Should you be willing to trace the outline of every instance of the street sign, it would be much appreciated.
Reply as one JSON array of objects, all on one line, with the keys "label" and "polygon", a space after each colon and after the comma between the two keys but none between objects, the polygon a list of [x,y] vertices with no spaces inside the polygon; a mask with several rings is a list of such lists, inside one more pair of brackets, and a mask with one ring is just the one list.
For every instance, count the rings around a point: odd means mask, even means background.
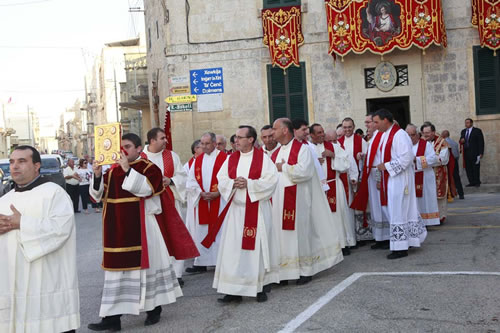
[{"label": "street sign", "polygon": [[181,76],[170,77],[168,82],[172,85],[187,85],[189,82],[189,77],[188,75],[185,75]]},{"label": "street sign", "polygon": [[175,86],[170,89],[170,92],[173,94],[187,94],[191,91],[190,90],[188,85],[183,85],[185,86]]},{"label": "street sign", "polygon": [[182,95],[178,96],[170,96],[165,99],[165,102],[171,104],[176,104],[189,103],[197,101],[197,96],[195,95]]},{"label": "street sign", "polygon": [[192,111],[192,103],[186,103],[182,104],[172,104],[168,106],[169,111],[173,112],[180,111]]},{"label": "street sign", "polygon": [[223,68],[208,68],[206,69],[201,69],[191,70],[190,72],[191,94],[198,95],[224,93],[223,80]]}]

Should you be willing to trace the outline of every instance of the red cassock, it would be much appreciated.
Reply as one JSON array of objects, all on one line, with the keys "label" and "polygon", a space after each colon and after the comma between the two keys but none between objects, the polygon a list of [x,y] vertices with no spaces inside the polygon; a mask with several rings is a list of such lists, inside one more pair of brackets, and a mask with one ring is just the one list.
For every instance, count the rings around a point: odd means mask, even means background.
[{"label": "red cassock", "polygon": [[[103,245],[104,251],[102,267],[106,270],[130,270],[149,268],[147,252],[147,239],[145,231],[145,213],[144,208],[145,198],[138,197],[121,188],[126,175],[121,167],[113,167],[104,176],[104,189],[103,200],[104,204],[103,217]],[[199,256],[199,252],[176,209],[174,204],[164,190],[162,171],[150,161],[142,159],[130,163],[131,168],[146,177],[153,191],[152,196],[161,196],[162,213],[155,216],[170,255],[179,260],[187,259]]]}]

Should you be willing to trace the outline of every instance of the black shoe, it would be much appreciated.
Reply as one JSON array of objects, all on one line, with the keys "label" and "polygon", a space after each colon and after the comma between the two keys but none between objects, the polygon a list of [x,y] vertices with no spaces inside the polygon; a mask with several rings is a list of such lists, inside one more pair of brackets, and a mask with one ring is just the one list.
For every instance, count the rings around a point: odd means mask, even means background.
[{"label": "black shoe", "polygon": [[257,302],[266,302],[268,299],[266,292],[262,291],[264,292],[261,292],[257,293]]},{"label": "black shoe", "polygon": [[263,287],[263,292],[266,293],[270,293],[271,291],[271,284],[269,284],[264,286]]},{"label": "black shoe", "polygon": [[300,277],[296,282],[297,285],[303,285],[308,283],[313,280],[311,276],[300,276]]},{"label": "black shoe", "polygon": [[76,211],[73,213],[81,213],[81,211]]},{"label": "black shoe", "polygon": [[161,306],[158,306],[154,309],[150,311],[147,311],[147,317],[144,323],[145,326],[148,326],[153,325],[159,322],[162,310]]},{"label": "black shoe", "polygon": [[184,280],[181,278],[177,278],[180,288],[181,287],[185,286],[184,285]]},{"label": "black shoe", "polygon": [[102,318],[101,322],[88,324],[88,329],[95,331],[103,331],[107,330],[112,331],[120,331],[121,329],[121,321],[120,319],[121,315],[116,315],[114,316],[109,316]]},{"label": "black shoe", "polygon": [[458,198],[462,200],[464,199],[464,195],[463,195]]},{"label": "black shoe", "polygon": [[207,272],[207,267],[205,266],[197,266],[193,265],[193,267],[188,267],[185,271],[188,273],[200,273]]},{"label": "black shoe", "polygon": [[233,302],[238,302],[238,303],[242,301],[242,296],[229,295],[225,295],[223,298],[219,298],[217,301],[220,303],[224,303],[225,304]]},{"label": "black shoe", "polygon": [[288,280],[283,280],[279,282],[279,285],[282,286],[287,286],[288,284]]},{"label": "black shoe", "polygon": [[347,246],[346,248],[342,248],[342,252],[343,256],[347,256],[351,254],[350,250]]},{"label": "black shoe", "polygon": [[369,241],[365,240],[361,240],[357,242],[357,246],[360,247],[362,247],[368,244]]},{"label": "black shoe", "polygon": [[387,254],[387,259],[389,259],[389,260],[402,258],[408,256],[408,252],[407,250],[403,250],[401,251],[392,251],[388,256]]},{"label": "black shoe", "polygon": [[351,246],[348,248],[351,250],[358,249],[358,244],[357,244],[353,246]]},{"label": "black shoe", "polygon": [[473,186],[475,187],[480,187],[480,184],[476,184],[476,185]]},{"label": "black shoe", "polygon": [[466,185],[466,187],[473,187],[476,185],[474,184],[470,184]]},{"label": "black shoe", "polygon": [[375,250],[378,249],[389,249],[390,246],[389,241],[377,241],[373,246],[372,244],[371,249]]}]

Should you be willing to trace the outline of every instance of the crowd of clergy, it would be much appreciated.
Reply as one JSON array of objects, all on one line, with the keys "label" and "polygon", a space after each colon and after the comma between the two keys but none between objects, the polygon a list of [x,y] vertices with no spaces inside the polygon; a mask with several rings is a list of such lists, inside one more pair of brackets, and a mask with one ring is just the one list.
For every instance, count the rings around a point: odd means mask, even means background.
[{"label": "crowd of clergy", "polygon": [[[453,166],[448,142],[437,133],[433,124],[426,122],[419,128],[411,123],[402,130],[388,110],[382,109],[365,118],[365,132],[358,130],[352,118],[346,118],[334,129],[296,119],[281,118],[257,131],[252,126],[241,125],[230,139],[231,149],[226,151],[226,138],[207,132],[191,145],[192,157],[184,166],[176,152],[166,149],[167,137],[165,131],[157,127],[148,132],[148,144],[143,147],[139,136],[129,133],[122,136],[122,153],[116,164],[104,172],[95,161],[89,191],[93,202],[103,202],[103,267],[105,277],[98,322],[87,326],[94,331],[121,330],[121,315],[147,313],[144,325],[155,325],[159,320],[163,305],[175,302],[182,295],[183,273],[199,274],[215,268],[213,287],[223,296],[217,300],[223,304],[242,301],[243,297],[254,297],[259,302],[266,302],[272,285],[307,284],[318,273],[334,266],[360,246],[369,246],[374,250],[388,250],[387,260],[407,257],[409,248],[419,248],[425,240],[428,227],[445,222],[448,202],[454,195]],[[42,181],[37,169],[36,150],[19,149],[11,155],[11,168],[19,166],[18,179],[24,164],[32,162],[35,177],[19,180],[15,189],[0,200],[0,249],[8,255],[0,257],[3,267],[9,267],[8,274],[0,274],[0,332],[69,332],[80,325],[73,209],[69,197],[55,185]],[[184,267],[185,260],[195,258],[192,267]]]}]

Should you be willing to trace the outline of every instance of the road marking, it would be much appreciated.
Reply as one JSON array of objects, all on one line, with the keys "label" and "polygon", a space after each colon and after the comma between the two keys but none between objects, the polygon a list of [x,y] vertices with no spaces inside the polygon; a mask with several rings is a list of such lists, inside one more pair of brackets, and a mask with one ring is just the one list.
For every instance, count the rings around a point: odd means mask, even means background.
[{"label": "road marking", "polygon": [[500,226],[486,225],[484,226],[452,226],[446,227],[448,226],[427,227],[427,230],[454,230],[473,229],[500,229]]},{"label": "road marking", "polygon": [[279,333],[289,333],[293,332],[305,322],[308,320],[324,306],[330,302],[334,298],[354,283],[360,278],[366,276],[396,276],[435,275],[471,275],[494,276],[500,276],[500,272],[462,271],[456,272],[444,271],[440,272],[380,272],[354,273],[334,287],[305,310],[289,322],[286,325]]}]

